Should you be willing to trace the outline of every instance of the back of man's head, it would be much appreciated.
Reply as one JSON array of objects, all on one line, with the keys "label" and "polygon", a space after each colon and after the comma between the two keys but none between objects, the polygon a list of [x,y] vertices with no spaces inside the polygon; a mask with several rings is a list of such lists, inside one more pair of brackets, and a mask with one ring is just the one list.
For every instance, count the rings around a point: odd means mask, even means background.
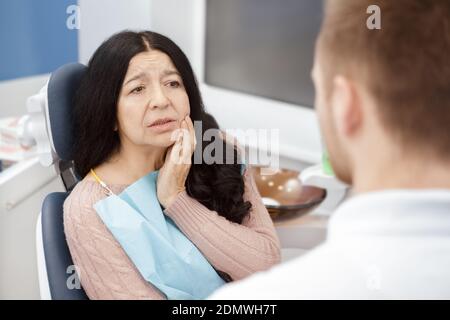
[{"label": "back of man's head", "polygon": [[[379,123],[395,144],[406,150],[413,150],[418,153],[427,153],[437,158],[450,160],[450,0],[326,0],[325,16],[318,42],[316,60],[320,60],[323,88],[324,104],[330,105],[336,88],[339,84],[336,77],[341,76],[363,86],[372,100]],[[338,156],[347,157],[346,153],[330,150],[338,170],[345,165],[339,165]],[[328,144],[342,144],[333,137],[332,130],[328,134]],[[353,180],[347,173],[343,172],[342,177],[346,180]],[[328,113],[336,112],[328,109]],[[335,147],[328,145],[331,150]]]}]

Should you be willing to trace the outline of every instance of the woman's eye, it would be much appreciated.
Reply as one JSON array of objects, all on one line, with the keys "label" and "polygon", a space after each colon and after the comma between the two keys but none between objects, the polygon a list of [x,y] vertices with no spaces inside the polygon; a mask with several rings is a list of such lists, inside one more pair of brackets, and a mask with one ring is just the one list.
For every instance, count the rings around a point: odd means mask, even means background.
[{"label": "woman's eye", "polygon": [[180,82],[176,81],[170,81],[169,84],[170,87],[173,88],[179,88],[181,86]]},{"label": "woman's eye", "polygon": [[135,88],[129,93],[137,93],[141,92],[144,88],[144,86],[140,86]]}]

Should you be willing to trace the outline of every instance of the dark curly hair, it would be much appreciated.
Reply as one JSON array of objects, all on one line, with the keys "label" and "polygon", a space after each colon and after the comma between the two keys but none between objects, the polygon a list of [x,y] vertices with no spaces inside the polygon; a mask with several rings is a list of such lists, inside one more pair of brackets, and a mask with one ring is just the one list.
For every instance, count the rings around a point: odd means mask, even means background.
[{"label": "dark curly hair", "polygon": [[[117,105],[122,85],[131,59],[139,53],[148,51],[148,48],[166,53],[171,59],[180,74],[189,98],[192,121],[202,121],[202,134],[209,129],[219,129],[217,122],[210,114],[206,113],[196,79],[188,59],[179,47],[173,41],[162,35],[151,31],[140,32],[124,31],[114,35],[104,42],[96,51],[89,62],[87,70],[76,93],[74,104],[74,123],[76,131],[74,164],[76,173],[81,177],[87,175],[90,169],[99,165],[108,159],[118,148],[120,144],[119,134],[114,130],[117,120]],[[231,165],[225,160],[221,163],[207,164],[203,162],[195,165],[194,158],[185,184],[188,195],[232,222],[241,223],[248,214],[252,203],[243,200],[244,188],[244,180],[242,175],[238,151],[233,146],[233,156],[234,160]],[[197,146],[201,148],[202,153],[207,144],[203,141],[198,141]],[[222,138],[223,147],[229,147]]]}]

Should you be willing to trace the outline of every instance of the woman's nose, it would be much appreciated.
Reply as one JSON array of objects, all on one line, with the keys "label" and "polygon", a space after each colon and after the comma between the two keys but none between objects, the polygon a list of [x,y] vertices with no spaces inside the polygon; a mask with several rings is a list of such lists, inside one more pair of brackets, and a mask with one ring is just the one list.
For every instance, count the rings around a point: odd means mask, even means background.
[{"label": "woman's nose", "polygon": [[150,98],[149,104],[152,109],[159,108],[164,108],[168,106],[170,102],[163,89],[159,86],[155,86],[155,87]]}]

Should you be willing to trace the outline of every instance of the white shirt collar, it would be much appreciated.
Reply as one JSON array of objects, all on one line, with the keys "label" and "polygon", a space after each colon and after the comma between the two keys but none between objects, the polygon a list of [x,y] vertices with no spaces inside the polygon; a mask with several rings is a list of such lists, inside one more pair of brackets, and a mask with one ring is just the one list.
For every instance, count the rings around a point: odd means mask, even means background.
[{"label": "white shirt collar", "polygon": [[423,190],[390,190],[357,195],[344,202],[334,213],[330,219],[327,239],[331,240],[342,237],[381,235],[392,235],[396,236],[407,235],[436,235],[444,233],[450,236],[450,189],[425,189]]}]

